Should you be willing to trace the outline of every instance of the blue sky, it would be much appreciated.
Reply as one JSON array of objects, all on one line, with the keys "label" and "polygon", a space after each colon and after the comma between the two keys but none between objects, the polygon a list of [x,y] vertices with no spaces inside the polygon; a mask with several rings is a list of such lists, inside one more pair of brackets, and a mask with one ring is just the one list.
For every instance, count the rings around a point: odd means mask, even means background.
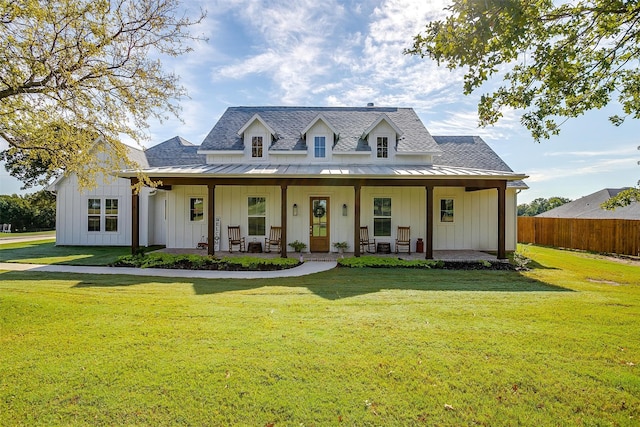
[{"label": "blue sky", "polygon": [[[537,144],[520,124],[516,112],[508,112],[496,126],[478,129],[476,107],[480,92],[465,97],[462,93],[462,72],[452,72],[427,59],[403,55],[401,51],[411,45],[412,36],[421,31],[427,21],[443,17],[447,1],[407,0],[317,1],[193,0],[184,2],[186,14],[194,14],[200,6],[208,12],[206,20],[192,31],[208,37],[208,42],[193,42],[193,52],[176,59],[163,57],[164,67],[177,73],[191,98],[182,100],[182,122],[171,118],[163,123],[151,122],[149,147],[178,135],[198,145],[228,106],[248,105],[363,106],[372,101],[377,106],[413,107],[432,135],[480,135],[515,171],[531,175],[527,182],[530,188],[519,195],[518,203],[526,203],[538,197],[560,196],[575,199],[607,187],[634,186],[640,177],[640,151],[640,120],[629,121],[619,128],[609,124],[608,116],[619,112],[616,105],[565,122],[560,135]],[[20,184],[0,170],[0,194],[19,192]]]}]

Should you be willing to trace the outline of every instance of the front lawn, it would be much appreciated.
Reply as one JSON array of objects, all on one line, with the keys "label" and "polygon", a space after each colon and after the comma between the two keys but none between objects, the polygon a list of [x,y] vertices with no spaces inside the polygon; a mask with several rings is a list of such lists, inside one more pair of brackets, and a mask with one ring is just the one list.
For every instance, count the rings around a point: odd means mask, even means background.
[{"label": "front lawn", "polygon": [[54,241],[47,239],[48,240],[26,242],[4,243],[0,242],[0,262],[15,262],[33,264],[53,264],[86,265],[95,266],[106,265],[115,261],[121,256],[132,253],[129,246],[124,247],[90,246],[56,246]]},{"label": "front lawn", "polygon": [[533,267],[530,272],[344,268],[309,276],[266,280],[174,280],[139,277],[3,272],[0,279],[0,425],[306,425],[637,425],[640,418],[640,339],[640,267],[581,254],[531,246],[524,249]]}]

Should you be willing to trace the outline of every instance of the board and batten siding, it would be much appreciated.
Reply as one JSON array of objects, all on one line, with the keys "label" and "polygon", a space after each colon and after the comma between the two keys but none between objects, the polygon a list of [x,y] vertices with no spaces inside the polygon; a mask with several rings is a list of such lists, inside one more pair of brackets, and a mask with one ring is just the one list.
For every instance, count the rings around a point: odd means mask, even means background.
[{"label": "board and batten siding", "polygon": [[[453,187],[449,188],[435,188],[434,193],[434,250],[457,250],[461,249],[484,250],[497,250],[498,222],[497,190],[491,189],[468,192],[461,188]],[[516,191],[510,188],[506,193],[506,232],[505,249],[509,251],[516,250]],[[440,203],[441,199],[454,199],[454,223],[449,223],[440,222]]]},{"label": "board and batten siding", "polygon": [[[131,197],[130,180],[121,178],[116,178],[111,181],[104,182],[101,176],[97,177],[97,188],[80,192],[76,175],[72,175],[63,179],[56,185],[57,200],[65,202],[56,204],[56,245],[105,246],[126,246],[131,244]],[[101,206],[104,210],[104,198],[118,199],[118,232],[88,232],[88,209],[87,204],[89,198],[99,198],[103,201]],[[146,237],[141,232],[141,243],[146,241]]]},{"label": "board and batten siding", "polygon": [[[485,190],[468,192],[458,187],[439,187],[434,190],[434,250],[468,249],[479,250],[497,250],[497,190]],[[398,226],[411,226],[411,250],[415,251],[416,238],[426,239],[426,193],[424,188],[392,187],[363,187],[361,195],[361,225],[369,227],[370,236],[375,238],[377,242],[389,242],[394,246]],[[354,247],[354,189],[350,187],[337,187],[323,186],[317,187],[289,186],[287,196],[287,243],[297,240],[309,245],[310,208],[309,197],[324,196],[330,198],[330,230],[331,244],[345,240],[352,251]],[[228,241],[227,226],[239,225],[243,236],[249,241],[264,242],[264,236],[248,236],[248,197],[267,197],[266,222],[266,235],[271,226],[281,226],[280,188],[273,186],[217,186],[215,192],[215,217],[220,219],[220,250],[228,251]],[[172,191],[166,192],[167,202],[167,247],[194,248],[207,234],[207,188],[203,186],[174,186]],[[391,236],[373,236],[373,200],[377,197],[388,197],[392,199],[392,224]],[[509,189],[506,195],[506,250],[516,250],[516,191]],[[189,202],[192,197],[204,198],[205,213],[202,221],[193,222],[189,220]],[[440,199],[454,199],[454,223],[441,223],[440,218]],[[298,205],[298,216],[293,215],[293,204]],[[347,215],[343,217],[342,210],[343,204],[347,204]]]}]

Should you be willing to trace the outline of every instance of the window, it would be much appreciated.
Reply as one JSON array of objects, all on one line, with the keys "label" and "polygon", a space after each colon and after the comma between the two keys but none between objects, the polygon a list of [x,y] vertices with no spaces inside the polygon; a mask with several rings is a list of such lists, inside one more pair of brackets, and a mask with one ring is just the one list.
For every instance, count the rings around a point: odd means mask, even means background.
[{"label": "window", "polygon": [[105,231],[110,232],[118,232],[118,199],[105,199]]},{"label": "window", "polygon": [[391,198],[374,198],[374,210],[373,214],[374,218],[374,236],[379,236],[383,237],[387,236],[391,236]]},{"label": "window", "polygon": [[377,137],[377,158],[388,158],[388,138],[386,137]]},{"label": "window", "polygon": [[87,205],[88,210],[87,213],[88,222],[87,229],[90,232],[118,232],[118,226],[119,211],[118,206],[118,199],[113,199],[89,198]]},{"label": "window", "polygon": [[256,158],[260,158],[263,157],[263,138],[260,136],[256,136],[252,137],[252,157]]},{"label": "window", "polygon": [[440,204],[440,222],[450,223],[454,222],[454,199],[441,199]]},{"label": "window", "polygon": [[88,199],[88,232],[101,232],[101,199],[91,198],[93,199]]},{"label": "window", "polygon": [[262,236],[266,235],[266,197],[248,197],[248,236]]},{"label": "window", "polygon": [[190,198],[190,221],[204,221],[204,198]]},{"label": "window", "polygon": [[314,142],[314,156],[317,158],[324,158],[326,153],[325,142],[325,137],[315,137]]}]

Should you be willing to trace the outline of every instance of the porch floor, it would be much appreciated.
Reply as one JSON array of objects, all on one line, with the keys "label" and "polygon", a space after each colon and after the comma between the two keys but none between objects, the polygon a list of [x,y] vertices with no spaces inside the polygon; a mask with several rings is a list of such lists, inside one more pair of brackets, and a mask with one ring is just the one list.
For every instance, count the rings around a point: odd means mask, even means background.
[{"label": "porch floor", "polygon": [[[451,261],[464,261],[468,262],[481,261],[497,261],[497,256],[486,252],[471,250],[434,250],[434,260]],[[305,261],[335,261],[339,258],[353,256],[354,252],[345,252],[343,255],[337,252],[323,253],[302,253],[288,252],[287,257],[292,258],[302,256]],[[252,256],[268,258],[276,258],[281,255],[277,252],[273,251],[269,253],[251,253],[235,251],[231,253],[227,251],[216,251],[216,257],[235,256],[243,256],[247,255]],[[393,252],[389,254],[377,253],[373,254],[367,253],[362,253],[361,256],[372,255],[382,257],[402,258],[407,260],[424,259],[424,253],[415,253],[407,254],[406,252],[397,254]],[[167,248],[156,251],[160,252],[174,254],[186,254],[207,255],[206,249],[184,248]]]}]

